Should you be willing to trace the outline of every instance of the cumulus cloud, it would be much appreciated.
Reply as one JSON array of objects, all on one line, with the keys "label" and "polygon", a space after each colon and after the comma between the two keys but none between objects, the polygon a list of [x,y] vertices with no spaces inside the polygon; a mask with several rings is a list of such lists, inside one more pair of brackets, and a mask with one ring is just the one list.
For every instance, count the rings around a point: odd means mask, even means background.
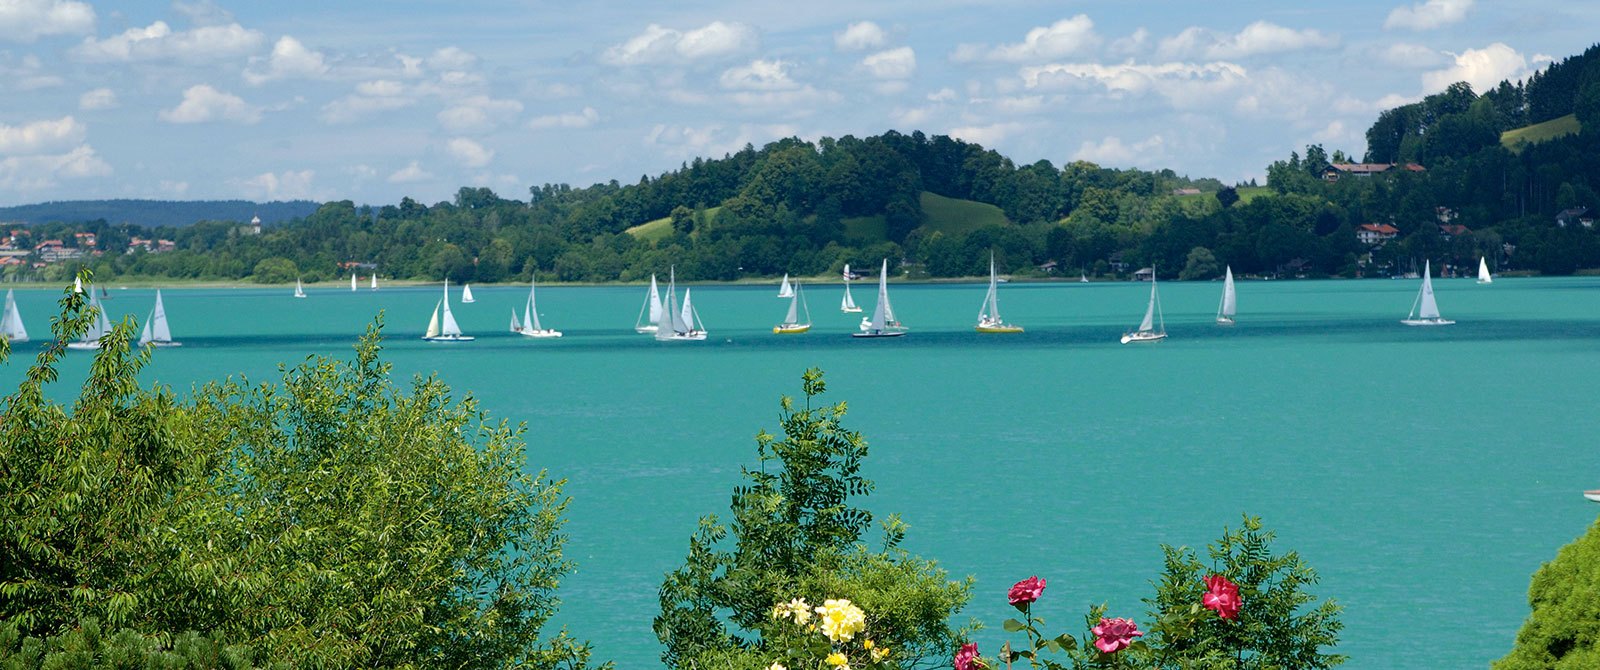
[{"label": "cumulus cloud", "polygon": [[1027,88],[1066,88],[1097,87],[1113,93],[1140,93],[1152,90],[1164,92],[1173,87],[1243,82],[1247,77],[1247,70],[1235,64],[1224,62],[1200,63],[1171,62],[1151,64],[1134,64],[1065,63],[1021,68],[1019,74]]},{"label": "cumulus cloud", "polygon": [[422,168],[418,160],[413,160],[405,167],[391,174],[386,181],[393,183],[415,183],[433,180],[436,177]]},{"label": "cumulus cloud", "polygon": [[757,33],[752,27],[736,22],[714,21],[704,26],[685,32],[651,24],[641,33],[620,44],[608,48],[599,56],[602,63],[618,66],[651,65],[700,61],[722,58],[751,50],[757,44]]},{"label": "cumulus cloud", "polygon": [[1190,27],[1173,37],[1161,41],[1157,54],[1169,58],[1195,56],[1211,59],[1235,59],[1257,54],[1283,52],[1311,48],[1325,48],[1337,45],[1338,38],[1313,29],[1295,30],[1264,21],[1256,21],[1237,33],[1231,34],[1198,27]]},{"label": "cumulus cloud", "polygon": [[92,33],[95,25],[95,11],[87,3],[70,0],[7,0],[0,3],[0,40],[27,43],[31,43],[43,36]]},{"label": "cumulus cloud", "polygon": [[0,155],[37,154],[58,151],[79,144],[86,136],[86,127],[71,116],[66,116],[56,120],[42,120],[18,126],[11,126],[0,122]]},{"label": "cumulus cloud", "polygon": [[1441,51],[1420,45],[1401,42],[1391,44],[1379,52],[1379,57],[1386,63],[1399,67],[1410,67],[1415,68],[1438,67],[1451,61],[1449,55]]},{"label": "cumulus cloud", "polygon": [[756,60],[746,65],[727,69],[719,78],[719,83],[724,89],[767,91],[799,89],[799,84],[789,77],[788,70],[789,64],[783,61],[773,60]]},{"label": "cumulus cloud", "polygon": [[1165,143],[1161,135],[1154,135],[1146,139],[1127,145],[1117,136],[1108,136],[1099,142],[1084,141],[1072,156],[1072,160],[1082,160],[1109,166],[1124,166],[1149,165],[1165,156]]},{"label": "cumulus cloud", "polygon": [[848,25],[845,30],[834,35],[835,47],[841,51],[859,51],[881,47],[887,43],[887,35],[884,30],[872,21],[860,21]]},{"label": "cumulus cloud", "polygon": [[208,85],[200,84],[184,90],[183,99],[175,108],[159,111],[159,118],[174,123],[196,123],[223,120],[246,124],[253,124],[261,121],[263,108],[259,106],[247,103],[239,97],[229,93],[217,90]]},{"label": "cumulus cloud", "polygon": [[566,128],[585,128],[591,126],[599,120],[599,115],[593,107],[585,107],[579,112],[540,116],[530,120],[527,125],[531,129]]},{"label": "cumulus cloud", "polygon": [[979,126],[969,126],[950,128],[945,134],[953,138],[959,139],[992,148],[1014,134],[1026,130],[1028,126],[1020,122],[1001,122],[992,124]]},{"label": "cumulus cloud", "polygon": [[947,87],[939,90],[926,96],[929,101],[936,102],[946,102],[955,101],[957,94],[953,89]]},{"label": "cumulus cloud", "polygon": [[174,0],[171,5],[173,10],[187,17],[193,25],[201,26],[224,25],[234,22],[234,15],[211,0],[197,0],[193,2],[184,2],[180,0]]},{"label": "cumulus cloud", "polygon": [[463,70],[474,66],[478,60],[476,56],[455,46],[449,46],[437,50],[424,61],[429,67],[438,70]]},{"label": "cumulus cloud", "polygon": [[115,93],[111,89],[101,87],[86,92],[79,96],[79,110],[100,110],[116,108],[118,103]]},{"label": "cumulus cloud", "polygon": [[458,100],[437,114],[436,119],[447,132],[458,134],[481,133],[488,132],[505,125],[512,123],[525,107],[520,101],[505,99],[494,99],[487,96],[479,95]]},{"label": "cumulus cloud", "polygon": [[245,180],[231,180],[234,184],[244,187],[249,197],[270,200],[322,200],[313,188],[314,170],[308,169],[300,171],[287,171],[280,173],[267,172]]},{"label": "cumulus cloud", "polygon": [[493,158],[495,151],[484,147],[480,144],[470,139],[457,137],[450,140],[447,144],[447,148],[452,157],[464,166],[474,168],[486,166]]},{"label": "cumulus cloud", "polygon": [[7,52],[0,52],[0,89],[7,88],[18,91],[26,91],[60,86],[65,83],[61,77],[47,72],[41,60],[34,54],[26,54],[15,65],[11,61],[11,55]]},{"label": "cumulus cloud", "polygon": [[896,80],[910,78],[916,71],[916,59],[912,47],[899,47],[899,48],[883,51],[869,55],[861,61],[860,66],[873,77],[880,79]]},{"label": "cumulus cloud", "polygon": [[779,138],[797,136],[799,131],[793,126],[785,124],[757,125],[744,123],[735,130],[726,129],[720,124],[711,124],[701,127],[656,124],[643,140],[644,144],[657,149],[666,155],[674,157],[705,156],[721,156],[738,151],[746,144],[761,145]]},{"label": "cumulus cloud", "polygon": [[1482,49],[1469,49],[1459,54],[1453,54],[1454,64],[1449,67],[1424,73],[1422,79],[1424,93],[1435,93],[1443,90],[1453,83],[1463,81],[1472,86],[1473,90],[1481,93],[1492,88],[1504,79],[1514,79],[1526,73],[1527,61],[1524,56],[1505,44],[1497,42]]},{"label": "cumulus cloud", "polygon": [[1045,27],[1035,27],[1028,32],[1021,43],[1000,45],[992,48],[979,44],[960,44],[950,58],[958,62],[967,62],[984,60],[1008,62],[1036,62],[1071,56],[1091,51],[1101,43],[1101,38],[1094,32],[1092,20],[1083,13]]},{"label": "cumulus cloud", "polygon": [[259,31],[246,29],[236,23],[220,26],[204,26],[185,31],[174,31],[165,22],[157,21],[145,28],[131,28],[120,34],[102,40],[91,36],[68,51],[69,56],[83,62],[125,62],[171,60],[200,63],[242,56],[259,51],[265,41],[265,36]]},{"label": "cumulus cloud", "polygon": [[38,190],[57,186],[60,178],[75,179],[106,176],[113,172],[111,166],[97,156],[92,148],[85,144],[58,154],[12,155],[0,160],[0,189],[21,191]]},{"label": "cumulus cloud", "polygon": [[293,78],[318,79],[328,76],[329,68],[322,53],[308,49],[294,37],[285,35],[276,42],[270,55],[264,58],[258,57],[251,58],[250,68],[243,73],[245,80],[254,86],[273,80]]},{"label": "cumulus cloud", "polygon": [[1383,27],[1389,29],[1429,30],[1461,22],[1474,4],[1474,0],[1427,0],[1414,5],[1397,7],[1388,14]]},{"label": "cumulus cloud", "polygon": [[369,114],[403,108],[418,103],[418,98],[404,83],[392,80],[375,80],[358,84],[354,93],[330,102],[321,109],[320,117],[325,123],[334,124],[350,123]]}]

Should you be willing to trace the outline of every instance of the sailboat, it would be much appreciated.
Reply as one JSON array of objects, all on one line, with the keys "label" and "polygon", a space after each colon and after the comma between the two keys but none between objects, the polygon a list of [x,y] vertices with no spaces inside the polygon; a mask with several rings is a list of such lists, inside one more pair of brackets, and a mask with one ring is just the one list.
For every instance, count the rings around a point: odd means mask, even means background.
[{"label": "sailboat", "polygon": [[659,327],[653,336],[659,341],[697,341],[706,339],[706,332],[693,308],[690,293],[687,289],[681,311],[677,304],[675,294],[675,268],[669,271],[669,283],[660,305]]},{"label": "sailboat", "polygon": [[[558,338],[563,335],[560,331],[542,328],[539,319],[539,315],[535,299],[536,282],[530,278],[530,292],[525,305],[521,328],[515,330],[524,336],[536,338]],[[516,316],[513,311],[513,324],[516,325]]]},{"label": "sailboat", "polygon": [[658,325],[661,319],[662,307],[657,285],[656,276],[652,274],[650,286],[636,322],[635,332],[642,334],[658,332]]},{"label": "sailboat", "polygon": [[1480,265],[1479,263],[1477,282],[1479,284],[1488,284],[1493,282],[1484,257],[1480,257]]},{"label": "sailboat", "polygon": [[181,346],[181,344],[172,340],[171,334],[160,292],[158,288],[153,309],[143,328],[139,341],[139,346],[149,345],[159,347],[172,347]]},{"label": "sailboat", "polygon": [[1234,317],[1236,312],[1236,299],[1234,281],[1231,271],[1231,266],[1227,266],[1224,283],[1224,289],[1216,319],[1217,324],[1231,325],[1235,323]]},{"label": "sailboat", "polygon": [[1086,276],[1086,274],[1082,271],[1080,271],[1080,283],[1090,283]]},{"label": "sailboat", "polygon": [[1425,261],[1424,272],[1422,276],[1423,282],[1408,318],[1401,321],[1404,325],[1413,326],[1436,326],[1453,325],[1455,321],[1443,319],[1440,315],[1431,284],[1431,261]]},{"label": "sailboat", "polygon": [[451,312],[448,297],[448,280],[445,280],[443,297],[436,306],[423,340],[433,342],[460,342],[473,341],[475,337],[463,335]]},{"label": "sailboat", "polygon": [[83,289],[81,279],[81,277],[74,277],[74,293],[82,293]]},{"label": "sailboat", "polygon": [[987,293],[979,313],[978,322],[975,328],[978,333],[1019,333],[1024,331],[1022,327],[1005,323],[998,310],[997,295],[997,276],[994,262],[993,253],[991,253],[990,271],[991,276]]},{"label": "sailboat", "polygon": [[[803,292],[800,286],[796,281],[791,301],[784,322],[772,328],[775,334],[795,334],[807,332],[811,327],[808,307],[804,304]],[[801,323],[800,316],[803,312],[805,320]]]},{"label": "sailboat", "polygon": [[777,297],[782,298],[788,298],[793,297],[794,291],[789,280],[789,276],[786,273],[783,277],[779,292]]},{"label": "sailboat", "polygon": [[464,303],[474,303],[475,300],[470,289],[470,285],[464,283],[461,301]]},{"label": "sailboat", "polygon": [[1587,490],[1583,492],[1584,498],[1593,502],[1600,502],[1600,490]]},{"label": "sailboat", "polygon": [[5,299],[3,316],[0,316],[0,336],[10,342],[25,342],[29,339],[16,304],[12,290],[8,290]]},{"label": "sailboat", "polygon": [[866,338],[895,337],[906,335],[906,329],[896,320],[890,304],[887,289],[887,262],[885,258],[880,271],[880,277],[877,301],[873,315],[870,319],[864,319],[861,328],[862,332],[852,333],[852,337]]},{"label": "sailboat", "polygon": [[358,291],[357,276],[353,271],[352,275],[350,288],[352,292]]},{"label": "sailboat", "polygon": [[303,285],[301,280],[297,277],[296,287],[293,296],[295,298],[306,298],[307,296],[303,289]]},{"label": "sailboat", "polygon": [[106,335],[111,329],[111,325],[103,307],[94,293],[91,286],[87,293],[89,297],[89,306],[95,313],[93,320],[79,341],[66,344],[69,349],[84,350],[91,350],[98,349],[100,345],[100,339]]},{"label": "sailboat", "polygon": [[1156,283],[1156,278],[1152,267],[1151,283],[1152,287],[1149,303],[1143,319],[1137,330],[1126,333],[1121,337],[1121,344],[1140,342],[1159,342],[1167,337],[1164,328],[1164,317],[1161,313]]},{"label": "sailboat", "polygon": [[849,284],[851,276],[848,264],[845,264],[843,271],[844,294],[841,305],[841,311],[845,313],[858,313],[862,311],[860,307],[856,305],[851,294]]},{"label": "sailboat", "polygon": [[522,329],[521,324],[514,309],[511,310],[510,325],[509,331],[515,333],[520,333]]}]

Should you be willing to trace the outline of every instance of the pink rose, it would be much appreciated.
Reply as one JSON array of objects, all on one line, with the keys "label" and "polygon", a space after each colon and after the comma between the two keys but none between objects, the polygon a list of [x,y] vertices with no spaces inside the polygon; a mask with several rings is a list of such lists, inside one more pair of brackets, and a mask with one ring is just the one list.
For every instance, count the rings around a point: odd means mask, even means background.
[{"label": "pink rose", "polygon": [[1041,596],[1047,581],[1036,576],[1032,576],[1015,584],[1009,591],[1009,603],[1021,611],[1028,605],[1034,602]]},{"label": "pink rose", "polygon": [[977,643],[967,643],[961,647],[955,655],[954,660],[954,670],[978,670],[985,667],[978,655]]},{"label": "pink rose", "polygon": [[1236,618],[1242,604],[1237,585],[1229,581],[1224,575],[1212,575],[1204,579],[1208,592],[1202,596],[1202,604],[1205,608],[1213,610],[1223,619],[1232,619]]},{"label": "pink rose", "polygon": [[1132,643],[1133,638],[1142,636],[1142,632],[1138,631],[1134,622],[1126,618],[1103,618],[1098,625],[1090,630],[1097,638],[1094,644],[1102,652],[1107,654],[1114,653],[1128,647]]}]

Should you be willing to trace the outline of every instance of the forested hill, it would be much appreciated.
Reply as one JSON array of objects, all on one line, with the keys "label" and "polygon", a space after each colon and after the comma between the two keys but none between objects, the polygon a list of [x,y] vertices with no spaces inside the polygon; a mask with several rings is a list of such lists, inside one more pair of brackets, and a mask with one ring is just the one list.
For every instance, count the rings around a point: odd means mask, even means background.
[{"label": "forested hill", "polygon": [[264,223],[274,223],[313,214],[320,204],[312,201],[279,201],[260,203],[238,200],[214,201],[172,201],[125,199],[106,200],[59,201],[0,208],[0,223],[18,223],[35,224],[51,222],[79,222],[103,220],[113,224],[126,223],[143,227],[182,226],[205,220],[248,221],[257,216]]}]

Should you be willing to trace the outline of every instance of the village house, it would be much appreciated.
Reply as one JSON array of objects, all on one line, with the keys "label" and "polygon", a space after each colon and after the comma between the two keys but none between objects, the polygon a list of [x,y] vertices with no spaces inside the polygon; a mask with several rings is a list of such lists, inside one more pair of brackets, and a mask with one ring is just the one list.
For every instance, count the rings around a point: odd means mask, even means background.
[{"label": "village house", "polygon": [[1469,229],[1462,225],[1456,224],[1440,224],[1438,227],[1442,239],[1447,242],[1457,237],[1467,235],[1471,233]]},{"label": "village house", "polygon": [[1060,265],[1055,261],[1050,261],[1046,263],[1038,265],[1037,268],[1042,272],[1048,275],[1053,274]]},{"label": "village house", "polygon": [[1329,182],[1335,182],[1344,176],[1363,178],[1369,178],[1374,175],[1387,173],[1393,170],[1401,170],[1413,172],[1422,172],[1427,170],[1422,166],[1414,163],[1398,164],[1374,163],[1334,163],[1322,172],[1322,179]]},{"label": "village house", "polygon": [[1199,195],[1203,192],[1196,188],[1181,188],[1172,190],[1172,195],[1179,196]]},{"label": "village house", "polygon": [[1369,223],[1360,225],[1356,231],[1356,237],[1360,243],[1370,246],[1381,246],[1388,241],[1398,236],[1398,229],[1388,224]]},{"label": "village house", "polygon": [[74,234],[78,247],[86,249],[92,249],[96,247],[96,234],[84,232]]},{"label": "village house", "polygon": [[1575,223],[1585,228],[1593,228],[1594,224],[1594,217],[1587,207],[1576,207],[1561,211],[1556,215],[1555,220],[1558,227],[1566,228],[1570,224]]},{"label": "village house", "polygon": [[1138,281],[1151,281],[1155,272],[1152,267],[1146,267],[1140,269],[1133,274],[1133,280]]},{"label": "village house", "polygon": [[46,263],[52,263],[81,257],[85,254],[82,249],[65,247],[62,240],[43,240],[35,246],[34,252],[40,260]]}]

